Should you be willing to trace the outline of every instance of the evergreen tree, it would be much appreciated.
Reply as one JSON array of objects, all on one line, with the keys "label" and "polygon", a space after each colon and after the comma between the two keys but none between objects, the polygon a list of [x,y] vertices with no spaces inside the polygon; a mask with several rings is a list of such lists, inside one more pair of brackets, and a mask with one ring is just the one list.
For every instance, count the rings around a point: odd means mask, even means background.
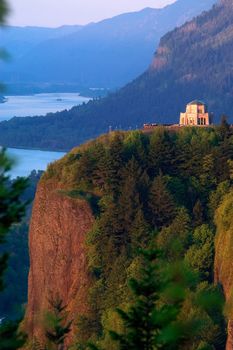
[{"label": "evergreen tree", "polygon": [[191,220],[186,208],[182,207],[177,210],[177,214],[172,222],[169,227],[162,228],[162,229],[158,234],[156,240],[158,246],[163,252],[166,257],[167,261],[174,261],[178,259],[183,257],[190,243],[190,238],[192,229],[191,226]]},{"label": "evergreen tree", "polygon": [[[128,232],[124,230],[124,222],[118,219],[122,217],[122,208],[115,202],[110,197],[107,201],[108,204],[102,216],[99,221],[99,228],[102,237],[101,242],[102,247],[100,247],[103,254],[103,259],[105,256],[107,260],[105,262],[109,261],[109,259],[112,259],[120,253],[123,246],[127,246],[129,239]],[[106,250],[107,246],[111,247],[111,250]]]},{"label": "evergreen tree", "polygon": [[131,249],[134,255],[138,250],[139,248],[143,248],[145,249],[152,236],[151,229],[150,225],[146,222],[143,212],[141,208],[139,208],[136,214],[130,230],[131,245]]},{"label": "evergreen tree", "polygon": [[18,326],[19,326],[18,322],[3,322],[3,323],[0,327],[0,349],[3,350],[16,350],[21,348],[24,344],[26,340],[26,336],[18,331]]},{"label": "evergreen tree", "polygon": [[[9,187],[10,179],[8,173],[11,168],[11,162],[7,157],[5,151],[1,151],[0,154],[0,218],[0,244],[4,243],[7,234],[12,224],[20,221],[23,216],[25,212],[25,204],[21,200],[21,196],[26,187],[27,183],[26,179],[20,178],[15,181]],[[2,289],[4,285],[2,277],[6,266],[8,255],[4,253],[0,258],[0,289]]]},{"label": "evergreen tree", "polygon": [[[195,130],[192,135],[185,135],[190,131],[186,129],[182,135],[181,133],[181,138],[177,142],[177,151],[175,157],[175,161],[177,164],[180,173],[182,173],[182,176],[188,180],[192,176],[196,176],[198,177],[201,171],[201,163],[203,155],[206,151],[206,146],[204,142],[200,142],[200,138],[199,135],[195,135]],[[183,139],[185,136],[189,138],[187,143],[187,139]]]},{"label": "evergreen tree", "polygon": [[63,302],[59,297],[57,297],[48,301],[52,310],[46,314],[45,327],[46,325],[45,334],[48,341],[48,346],[47,344],[48,349],[65,350],[65,340],[71,330],[72,320],[68,320],[68,316],[66,311],[66,307]]},{"label": "evergreen tree", "polygon": [[139,182],[142,171],[137,163],[133,157],[127,164],[125,168],[123,169],[122,173],[122,177],[124,180],[122,185],[122,189],[119,198],[118,203],[120,210],[121,214],[119,219],[122,223],[125,232],[129,232],[131,225],[134,220],[139,207],[140,207],[140,197],[138,187]]},{"label": "evergreen tree", "polygon": [[5,0],[1,0],[0,3],[0,25],[3,25],[5,22],[6,16],[8,12],[9,9],[8,8],[7,2]]},{"label": "evergreen tree", "polygon": [[105,187],[106,192],[107,192],[113,195],[113,196],[117,198],[119,194],[119,190],[121,179],[120,168],[121,170],[123,163],[124,165],[124,154],[123,150],[124,150],[122,139],[120,135],[121,134],[114,134],[107,151],[105,162],[106,178],[107,176]]},{"label": "evergreen tree", "polygon": [[96,159],[96,166],[93,173],[93,181],[94,185],[102,191],[103,191],[107,182],[107,171],[106,167],[107,157],[106,147],[100,142],[99,142],[95,144],[94,155]]},{"label": "evergreen tree", "polygon": [[198,286],[198,280],[196,275],[192,273],[185,263],[180,260],[177,260],[170,264],[163,259],[160,251],[154,248],[142,251],[144,261],[141,273],[141,278],[131,280],[130,285],[133,296],[133,301],[127,312],[120,309],[116,309],[123,322],[125,329],[123,333],[113,331],[109,332],[113,340],[119,342],[119,350],[155,350],[159,349],[170,350],[203,349],[203,342],[210,348],[223,349],[224,343],[224,333],[221,314],[223,306],[223,299],[219,291],[212,287],[205,284]]},{"label": "evergreen tree", "polygon": [[164,173],[174,173],[175,169],[173,165],[174,155],[174,144],[172,140],[171,135],[164,129],[159,129],[154,132],[151,137],[150,142],[150,147],[148,156],[149,166],[149,173],[151,177],[157,176],[161,170]]},{"label": "evergreen tree", "polygon": [[215,174],[215,161],[214,156],[212,153],[204,156],[202,162],[202,170],[200,176],[200,182],[204,189],[204,190],[207,194],[209,193],[211,189],[213,189],[217,182],[217,180]]},{"label": "evergreen tree", "polygon": [[[8,232],[13,223],[18,223],[25,213],[25,204],[21,200],[21,196],[26,187],[27,183],[25,179],[20,178],[11,183],[8,173],[12,165],[11,161],[8,159],[4,150],[0,151],[0,244],[4,243]],[[17,331],[18,326],[17,322],[13,323],[5,322],[0,325],[0,349],[5,350],[10,350],[17,349],[25,343],[25,337]],[[4,272],[7,266],[8,254],[4,252],[0,257],[0,290],[4,289]]]},{"label": "evergreen tree", "polygon": [[[0,150],[0,244],[4,243],[7,234],[12,224],[18,223],[24,214],[25,210],[25,204],[21,200],[21,196],[26,187],[26,180],[22,179],[18,179],[11,185],[8,173],[12,166],[12,162],[7,157],[4,149]],[[25,336],[18,331],[18,322],[3,322],[0,326],[0,350],[14,350],[20,348],[25,342]],[[7,267],[8,254],[7,253],[0,255],[0,292],[4,287],[4,272]],[[1,25],[5,23],[6,14],[8,13],[8,8],[6,0],[0,0],[0,23]],[[1,50],[1,55],[4,53]]]},{"label": "evergreen tree", "polygon": [[229,180],[228,180],[220,183],[219,183],[216,190],[211,192],[209,196],[209,201],[208,205],[209,209],[209,214],[212,220],[214,217],[214,213],[221,203],[225,195],[230,191],[231,185]]},{"label": "evergreen tree", "polygon": [[163,176],[160,173],[154,180],[151,187],[149,198],[149,206],[152,224],[159,229],[163,226],[168,226],[171,222],[175,215],[175,205],[172,197],[167,189]]},{"label": "evergreen tree", "polygon": [[230,126],[228,122],[228,117],[226,115],[222,115],[221,117],[221,121],[220,125],[217,130],[218,130],[218,133],[220,137],[220,141],[221,139],[222,141],[230,136],[231,132],[230,130]]},{"label": "evergreen tree", "polygon": [[193,226],[196,227],[202,225],[204,222],[204,213],[202,204],[200,200],[198,199],[193,208]]},{"label": "evergreen tree", "polygon": [[199,273],[200,277],[204,280],[208,280],[209,282],[213,282],[213,276],[214,254],[214,234],[208,225],[203,225],[196,228],[193,235],[193,243],[188,250],[185,256],[185,258],[191,268],[195,271]]},{"label": "evergreen tree", "polygon": [[139,280],[131,279],[130,284],[134,301],[127,312],[117,308],[117,311],[122,319],[125,327],[125,331],[122,335],[113,331],[109,332],[113,340],[119,342],[119,350],[153,350],[162,349],[171,350],[180,349],[182,344],[187,347],[187,341],[191,344],[192,340],[200,329],[201,323],[196,316],[184,321],[180,316],[188,294],[189,289],[193,283],[193,276],[183,263],[177,262],[170,266],[161,259],[161,252],[154,248],[142,251],[144,262],[142,270],[142,278]]}]

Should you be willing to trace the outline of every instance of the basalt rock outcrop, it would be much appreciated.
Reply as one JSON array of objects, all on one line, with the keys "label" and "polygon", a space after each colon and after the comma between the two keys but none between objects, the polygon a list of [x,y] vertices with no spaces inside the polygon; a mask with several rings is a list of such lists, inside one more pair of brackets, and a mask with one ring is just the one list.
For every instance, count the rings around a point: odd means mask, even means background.
[{"label": "basalt rock outcrop", "polygon": [[[44,312],[49,309],[49,300],[58,296],[68,308],[69,316],[73,320],[78,315],[87,313],[88,309],[86,294],[90,283],[88,273],[85,249],[85,238],[86,234],[91,227],[94,220],[91,209],[86,201],[69,197],[62,192],[57,184],[53,181],[42,181],[38,187],[34,204],[31,222],[30,233],[30,269],[28,287],[28,303],[25,321],[25,327],[30,339],[35,338],[43,340],[44,336],[43,323]],[[75,333],[74,325],[70,337]]]}]

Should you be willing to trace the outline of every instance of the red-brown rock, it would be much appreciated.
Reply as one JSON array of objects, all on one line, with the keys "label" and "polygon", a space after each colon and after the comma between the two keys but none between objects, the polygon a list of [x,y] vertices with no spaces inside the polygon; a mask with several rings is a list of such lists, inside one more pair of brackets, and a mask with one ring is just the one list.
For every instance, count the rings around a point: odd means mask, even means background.
[{"label": "red-brown rock", "polygon": [[[71,198],[63,194],[57,187],[57,185],[50,181],[45,182],[43,180],[38,187],[34,204],[31,222],[29,243],[30,249],[30,269],[28,285],[28,303],[25,321],[25,327],[30,339],[36,337],[40,340],[44,338],[43,323],[44,312],[48,309],[51,297],[59,296],[67,306],[70,317],[75,319],[78,315],[87,313],[88,309],[87,298],[87,294],[90,283],[90,279],[88,274],[85,244],[85,240],[86,234],[92,226],[94,220],[91,209],[88,203],[83,200]],[[74,327],[73,327],[70,338],[74,335]]]}]

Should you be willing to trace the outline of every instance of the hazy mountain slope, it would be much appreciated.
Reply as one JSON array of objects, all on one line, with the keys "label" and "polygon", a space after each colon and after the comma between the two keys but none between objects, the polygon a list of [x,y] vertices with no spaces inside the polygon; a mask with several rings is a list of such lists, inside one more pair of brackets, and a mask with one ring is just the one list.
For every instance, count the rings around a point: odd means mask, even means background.
[{"label": "hazy mountain slope", "polygon": [[0,41],[1,45],[9,54],[13,62],[28,53],[32,48],[36,46],[42,42],[47,40],[61,37],[76,32],[82,28],[82,26],[77,25],[73,26],[62,26],[57,28],[35,27],[21,27],[7,26],[0,29]]},{"label": "hazy mountain slope", "polygon": [[[162,9],[154,9],[148,8],[138,12],[125,14],[94,24],[86,26],[81,30],[66,36],[51,39],[48,29],[44,29],[43,34],[48,35],[48,39],[33,47],[7,68],[7,74],[3,74],[3,78],[6,82],[39,83],[48,82],[52,84],[57,83],[82,85],[88,87],[116,87],[124,85],[146,69],[150,63],[152,55],[162,35],[208,8],[213,4],[216,0],[178,0],[177,2]],[[30,36],[30,27],[29,32],[26,36]],[[34,28],[34,38],[36,33]]]},{"label": "hazy mountain slope", "polygon": [[73,147],[74,145],[108,130],[109,126],[127,129],[141,126],[145,122],[178,122],[179,112],[184,109],[187,102],[195,98],[199,98],[205,100],[214,112],[217,120],[218,115],[224,112],[231,115],[233,104],[232,94],[233,80],[232,66],[233,58],[233,5],[231,1],[225,0],[212,9],[179,28],[167,34],[161,41],[160,46],[150,67],[143,75],[122,89],[106,98],[90,102],[86,105],[74,108],[68,111],[50,115],[46,117],[27,118],[21,119],[15,118],[8,122],[0,123],[0,143],[7,146],[34,147],[57,149],[68,149]]}]

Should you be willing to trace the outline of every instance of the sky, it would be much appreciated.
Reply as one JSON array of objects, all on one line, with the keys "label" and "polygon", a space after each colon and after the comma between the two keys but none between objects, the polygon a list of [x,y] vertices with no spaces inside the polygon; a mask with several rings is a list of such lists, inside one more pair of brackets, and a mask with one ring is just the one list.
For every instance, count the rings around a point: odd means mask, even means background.
[{"label": "sky", "polygon": [[175,1],[176,0],[7,0],[10,6],[11,12],[8,18],[8,24],[10,25],[27,26],[25,25],[56,27],[67,24],[84,24],[98,21],[102,19],[108,18],[121,13],[139,10],[146,7],[160,8]]}]

